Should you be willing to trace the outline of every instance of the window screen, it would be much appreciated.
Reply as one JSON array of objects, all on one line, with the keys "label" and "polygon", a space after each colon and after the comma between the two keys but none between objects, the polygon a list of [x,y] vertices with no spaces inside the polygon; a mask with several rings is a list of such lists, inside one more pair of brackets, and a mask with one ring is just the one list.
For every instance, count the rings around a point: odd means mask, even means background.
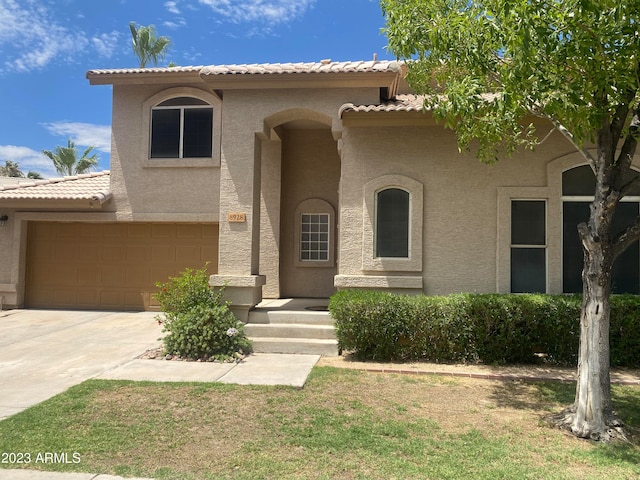
[{"label": "window screen", "polygon": [[184,135],[183,158],[209,157],[212,155],[212,126],[213,116],[212,109],[202,108],[184,109]]},{"label": "window screen", "polygon": [[409,257],[409,205],[410,197],[408,192],[404,190],[395,188],[391,188],[380,191],[377,195],[376,210],[376,257]]},{"label": "window screen", "polygon": [[[180,97],[163,102],[157,107],[152,110],[151,125],[151,143],[150,154],[151,158],[200,158],[212,156],[213,125],[213,108],[199,107],[207,104],[201,100],[184,97]],[[178,105],[181,101],[183,105]]]},{"label": "window screen", "polygon": [[180,145],[180,110],[176,109],[160,109],[152,111],[151,155],[151,158],[175,158],[179,157]]},{"label": "window screen", "polygon": [[511,291],[515,293],[535,292],[544,293],[546,289],[546,205],[545,201],[513,200],[511,204]]}]

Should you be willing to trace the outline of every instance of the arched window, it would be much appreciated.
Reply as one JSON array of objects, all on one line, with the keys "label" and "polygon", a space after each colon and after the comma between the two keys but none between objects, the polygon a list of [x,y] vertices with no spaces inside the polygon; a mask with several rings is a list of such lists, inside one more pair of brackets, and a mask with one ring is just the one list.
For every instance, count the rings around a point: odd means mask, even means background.
[{"label": "arched window", "polygon": [[398,188],[388,188],[378,192],[376,196],[376,216],[375,245],[376,257],[399,258],[409,258],[409,243],[410,197],[409,192]]},{"label": "arched window", "polygon": [[[577,293],[582,292],[583,251],[577,228],[579,223],[588,221],[590,212],[589,206],[595,192],[595,177],[589,165],[582,165],[563,172],[562,177],[562,223],[563,243],[562,248],[563,270],[563,293]],[[618,257],[614,263],[612,275],[612,292],[617,293],[640,293],[640,249],[637,241]],[[638,198],[640,191],[635,191],[618,204],[612,226],[612,232],[614,236],[618,234],[634,221],[640,212]]]},{"label": "arched window", "polygon": [[151,124],[150,158],[212,158],[213,142],[213,106],[200,99],[192,97],[175,97],[162,102],[152,108]]}]

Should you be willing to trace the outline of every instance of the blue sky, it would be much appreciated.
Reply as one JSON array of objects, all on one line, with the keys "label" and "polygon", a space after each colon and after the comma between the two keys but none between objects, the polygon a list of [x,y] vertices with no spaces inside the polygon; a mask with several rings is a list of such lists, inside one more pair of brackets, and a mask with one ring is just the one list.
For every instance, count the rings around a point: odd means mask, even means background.
[{"label": "blue sky", "polygon": [[18,163],[23,171],[35,170],[47,177],[57,176],[49,161],[41,152],[66,143],[69,137],[81,150],[90,145],[95,146],[100,158],[99,170],[109,169],[111,110],[111,86],[90,86],[85,76],[86,70],[102,68],[130,68],[139,66],[131,49],[130,20],[142,25],[155,25],[159,35],[170,36],[172,44],[164,66],[170,61],[180,66],[197,65],[259,63],[362,60],[370,60],[376,52],[378,59],[392,59],[386,48],[386,38],[380,32],[384,22],[378,0],[31,0],[0,0],[0,97],[4,114],[0,116],[0,166],[8,159]]}]

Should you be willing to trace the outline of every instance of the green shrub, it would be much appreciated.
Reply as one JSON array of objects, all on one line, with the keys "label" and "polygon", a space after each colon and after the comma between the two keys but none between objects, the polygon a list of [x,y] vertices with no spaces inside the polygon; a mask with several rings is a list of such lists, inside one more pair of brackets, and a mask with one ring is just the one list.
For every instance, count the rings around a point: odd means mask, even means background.
[{"label": "green shrub", "polygon": [[[561,365],[576,365],[578,349],[581,297],[576,295],[512,294],[458,294],[446,296],[405,296],[376,291],[354,291],[339,291],[331,298],[329,308],[336,323],[336,330],[340,348],[354,352],[359,358],[375,360],[426,360],[438,362],[453,362],[501,364],[536,363],[543,359],[549,363]],[[631,295],[611,297],[611,366],[638,367],[640,363],[640,297]]]},{"label": "green shrub", "polygon": [[251,343],[244,332],[244,326],[229,309],[229,303],[223,299],[223,289],[214,292],[208,285],[209,277],[205,267],[198,270],[187,269],[178,277],[171,277],[168,282],[155,284],[160,290],[155,295],[164,313],[155,317],[163,326],[163,332],[168,332],[163,338],[164,349],[166,353],[190,359],[214,359],[224,361],[239,354],[246,354],[252,352]]}]

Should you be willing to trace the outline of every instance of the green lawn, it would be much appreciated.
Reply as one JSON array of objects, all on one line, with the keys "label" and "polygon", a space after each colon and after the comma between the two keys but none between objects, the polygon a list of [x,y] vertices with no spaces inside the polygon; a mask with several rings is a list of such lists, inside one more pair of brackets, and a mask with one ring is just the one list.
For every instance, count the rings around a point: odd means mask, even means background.
[{"label": "green lawn", "polygon": [[[579,440],[546,425],[542,418],[572,401],[573,384],[504,382],[471,379],[383,374],[316,366],[304,389],[187,383],[155,383],[91,380],[0,423],[0,453],[30,453],[30,465],[0,464],[3,468],[32,468],[152,477],[162,479],[422,479],[631,479],[640,477],[640,443],[601,445]],[[614,402],[620,416],[636,431],[640,426],[640,387],[614,387]],[[54,460],[43,464],[45,452],[59,454]]]}]

